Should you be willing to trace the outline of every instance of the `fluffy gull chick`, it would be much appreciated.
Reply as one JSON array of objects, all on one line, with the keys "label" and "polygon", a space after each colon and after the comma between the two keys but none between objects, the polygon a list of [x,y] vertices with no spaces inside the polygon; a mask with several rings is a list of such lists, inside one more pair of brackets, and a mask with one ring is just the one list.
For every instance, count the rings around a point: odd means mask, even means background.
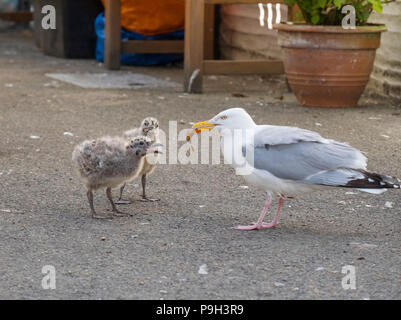
[{"label": "fluffy gull chick", "polygon": [[72,154],[72,159],[87,189],[87,195],[93,218],[112,218],[113,215],[100,214],[96,213],[93,203],[93,191],[102,188],[106,188],[106,194],[112,206],[113,212],[115,216],[123,216],[127,215],[116,208],[112,198],[111,189],[120,186],[126,182],[131,180],[138,176],[142,169],[147,152],[151,151],[153,147],[150,139],[146,137],[141,136],[128,141],[120,137],[105,137],[94,140],[87,140],[76,146]]},{"label": "fluffy gull chick", "polygon": [[[146,117],[141,123],[140,127],[129,130],[123,133],[123,137],[128,140],[139,135],[145,136],[151,139],[152,143],[160,143],[159,130],[159,123],[157,119],[152,117]],[[149,160],[149,154],[145,160],[142,168],[138,176],[141,176],[142,192],[141,201],[157,201],[160,199],[148,198],[146,194],[146,179],[157,167],[155,159]],[[128,204],[131,202],[128,200],[123,200],[123,192],[126,184],[123,184],[120,189],[120,194],[119,199],[115,202],[118,204]],[[153,156],[156,156],[156,154],[162,152],[159,150],[155,150]]]}]

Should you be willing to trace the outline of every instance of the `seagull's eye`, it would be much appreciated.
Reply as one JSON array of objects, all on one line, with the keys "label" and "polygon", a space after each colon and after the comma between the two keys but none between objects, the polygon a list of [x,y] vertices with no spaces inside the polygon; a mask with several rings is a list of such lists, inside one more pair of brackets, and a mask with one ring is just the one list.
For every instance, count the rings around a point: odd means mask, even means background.
[{"label": "seagull's eye", "polygon": [[224,115],[219,118],[222,120],[224,120],[228,118],[226,117],[228,116]]},{"label": "seagull's eye", "polygon": [[146,120],[144,123],[145,126],[148,126],[149,124],[148,120],[147,122]]}]

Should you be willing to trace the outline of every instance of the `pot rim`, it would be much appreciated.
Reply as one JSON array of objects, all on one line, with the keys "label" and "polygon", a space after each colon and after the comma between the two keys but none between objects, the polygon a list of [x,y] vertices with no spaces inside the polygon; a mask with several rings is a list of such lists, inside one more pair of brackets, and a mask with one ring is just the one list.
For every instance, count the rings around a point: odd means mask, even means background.
[{"label": "pot rim", "polygon": [[354,29],[345,29],[341,26],[314,25],[303,23],[295,23],[281,22],[283,23],[273,25],[273,28],[280,31],[293,32],[298,32],[321,33],[375,33],[388,31],[384,24],[367,24],[362,26],[358,26]]}]

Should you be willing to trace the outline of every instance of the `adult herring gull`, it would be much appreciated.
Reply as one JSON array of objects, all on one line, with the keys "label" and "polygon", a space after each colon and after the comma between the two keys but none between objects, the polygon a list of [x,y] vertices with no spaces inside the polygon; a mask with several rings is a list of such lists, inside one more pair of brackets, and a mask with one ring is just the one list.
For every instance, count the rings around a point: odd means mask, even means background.
[{"label": "adult herring gull", "polygon": [[[366,171],[367,159],[360,151],[347,144],[324,138],[315,132],[295,127],[264,125],[257,125],[246,111],[241,108],[233,108],[221,112],[210,120],[196,123],[192,128],[193,133],[199,133],[205,130],[217,129],[221,137],[221,148],[225,161],[237,169],[246,165],[250,169],[248,173],[243,174],[246,181],[266,191],[267,197],[264,207],[257,222],[247,226],[237,226],[236,230],[251,230],[275,227],[278,223],[280,211],[286,197],[295,197],[307,193],[319,190],[328,190],[333,187],[354,188],[366,192],[377,194],[381,193],[390,188],[399,190],[401,186],[390,177]],[[268,223],[263,222],[264,217],[272,202],[272,194],[277,194],[279,198],[277,211],[272,222]],[[234,134],[236,130],[242,132],[239,136]]]}]

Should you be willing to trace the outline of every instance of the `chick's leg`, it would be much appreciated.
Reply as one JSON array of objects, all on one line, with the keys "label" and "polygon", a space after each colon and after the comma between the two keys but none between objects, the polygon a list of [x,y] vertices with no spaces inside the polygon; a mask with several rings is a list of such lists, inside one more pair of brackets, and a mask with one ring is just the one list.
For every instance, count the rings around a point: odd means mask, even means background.
[{"label": "chick's leg", "polygon": [[102,214],[97,214],[94,208],[93,199],[93,192],[90,190],[88,190],[87,195],[89,203],[91,209],[92,217],[98,219],[109,219],[114,217],[112,215]]},{"label": "chick's leg", "polygon": [[120,193],[119,198],[116,202],[115,200],[115,204],[130,204],[131,202],[131,201],[123,199],[122,197],[124,189],[126,185],[125,182],[120,188]]},{"label": "chick's leg", "polygon": [[156,199],[148,198],[146,195],[146,174],[143,174],[141,179],[143,192],[142,195],[141,201],[151,201],[149,202],[158,201],[161,199]]},{"label": "chick's leg", "polygon": [[107,197],[109,200],[112,206],[113,211],[115,216],[125,216],[130,215],[130,214],[119,211],[115,205],[113,200],[112,198],[111,189],[110,187],[106,189],[106,193]]}]

